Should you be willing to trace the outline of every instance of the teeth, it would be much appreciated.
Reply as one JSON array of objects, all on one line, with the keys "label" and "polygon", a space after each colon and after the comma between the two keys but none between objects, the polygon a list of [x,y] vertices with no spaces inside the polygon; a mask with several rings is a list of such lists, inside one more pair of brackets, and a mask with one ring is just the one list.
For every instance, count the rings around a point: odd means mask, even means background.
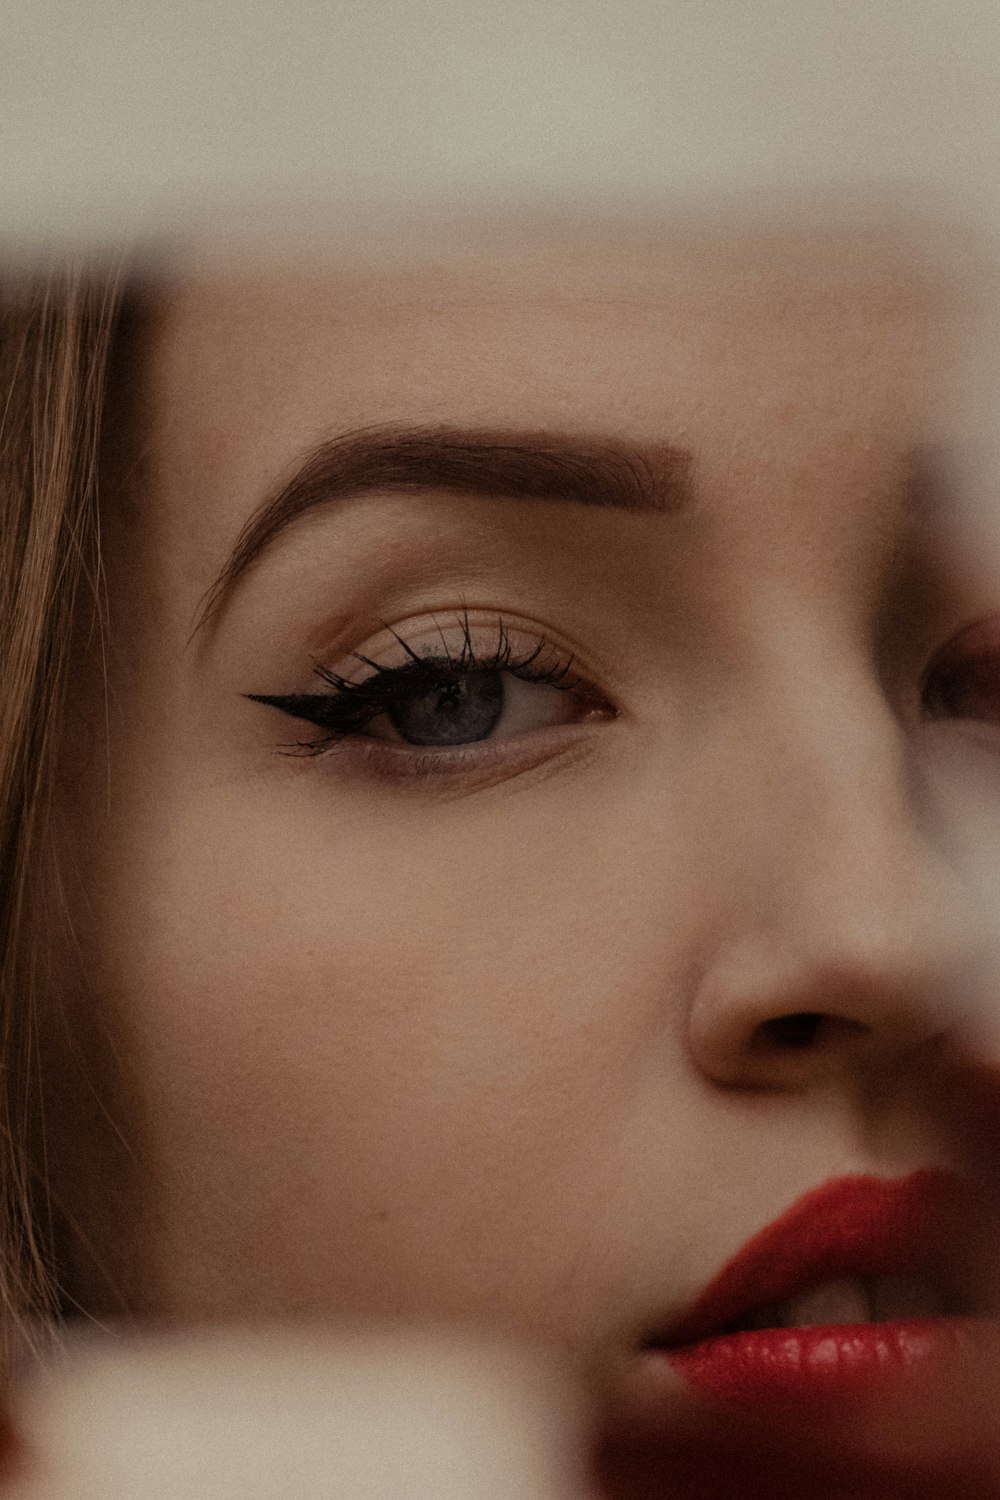
[{"label": "teeth", "polygon": [[779,1304],[780,1326],[801,1327],[868,1322],[872,1320],[871,1305],[867,1289],[859,1278],[850,1278],[823,1283]]},{"label": "teeth", "polygon": [[898,1319],[941,1315],[948,1310],[944,1295],[925,1278],[917,1275],[883,1275],[869,1278],[843,1278],[821,1283],[779,1303],[755,1307],[740,1324],[741,1328],[754,1330],[779,1327],[807,1327],[888,1321]]}]

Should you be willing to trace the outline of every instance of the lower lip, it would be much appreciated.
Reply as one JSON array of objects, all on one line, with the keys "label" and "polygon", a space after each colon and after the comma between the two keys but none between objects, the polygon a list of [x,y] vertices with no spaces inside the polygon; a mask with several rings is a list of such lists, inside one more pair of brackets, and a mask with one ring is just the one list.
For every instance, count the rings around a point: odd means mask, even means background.
[{"label": "lower lip", "polygon": [[875,1389],[904,1382],[908,1376],[951,1371],[972,1352],[978,1319],[937,1317],[926,1319],[816,1327],[764,1329],[716,1336],[682,1348],[648,1350],[648,1359],[666,1362],[700,1394],[723,1404],[745,1408],[776,1405],[791,1401],[825,1405],[838,1397],[853,1398]]},{"label": "lower lip", "polygon": [[755,1331],[708,1338],[684,1347],[647,1348],[623,1367],[597,1424],[592,1454],[597,1496],[604,1500],[695,1500],[749,1494],[774,1500],[986,1500],[1000,1497],[1000,1460],[995,1432],[1000,1326],[990,1317],[938,1317],[881,1323]]},{"label": "lower lip", "polygon": [[[593,1448],[600,1500],[693,1500],[749,1494],[776,1500],[998,1500],[993,1381],[980,1378],[998,1367],[998,1331],[990,1319],[942,1317],[884,1323],[750,1331],[706,1339],[682,1348],[648,1348],[631,1368]],[[684,1400],[684,1385],[697,1400]]]}]

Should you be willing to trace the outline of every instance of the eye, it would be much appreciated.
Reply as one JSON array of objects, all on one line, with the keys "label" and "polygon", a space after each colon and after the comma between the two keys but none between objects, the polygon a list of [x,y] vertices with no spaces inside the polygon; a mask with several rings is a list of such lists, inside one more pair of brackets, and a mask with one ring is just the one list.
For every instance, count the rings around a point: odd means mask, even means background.
[{"label": "eye", "polygon": [[988,724],[1000,724],[1000,619],[996,618],[969,626],[952,639],[932,661],[924,676],[922,692],[922,708],[931,719],[953,719]]},{"label": "eye", "polygon": [[418,632],[407,639],[389,626],[385,627],[404,656],[398,664],[383,663],[360,651],[353,658],[369,669],[363,676],[348,677],[317,663],[314,672],[331,692],[279,696],[247,695],[325,730],[323,738],[297,743],[298,753],[316,753],[345,740],[364,741],[371,751],[382,744],[388,753],[403,757],[410,746],[428,752],[451,752],[488,744],[498,748],[539,731],[613,715],[613,710],[572,671],[573,658],[551,645],[544,636],[518,631],[518,650],[505,622],[497,620],[486,640],[463,614],[460,638],[453,648],[440,624],[432,642],[421,643]]},{"label": "eye", "polygon": [[393,698],[385,713],[374,717],[365,728],[371,738],[391,742],[440,747],[469,744],[489,739],[504,739],[573,720],[579,708],[571,691],[550,684],[522,680],[510,672],[497,669],[454,672],[446,661],[428,661],[423,681],[396,683],[386,682],[383,690]]}]

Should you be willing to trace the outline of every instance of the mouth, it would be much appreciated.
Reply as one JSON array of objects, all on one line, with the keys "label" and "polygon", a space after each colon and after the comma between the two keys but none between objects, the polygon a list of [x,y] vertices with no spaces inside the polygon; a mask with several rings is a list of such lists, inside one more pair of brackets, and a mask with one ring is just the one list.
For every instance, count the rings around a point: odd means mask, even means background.
[{"label": "mouth", "polygon": [[896,1181],[861,1175],[836,1179],[809,1193],[743,1247],[678,1320],[644,1340],[640,1353],[652,1364],[665,1362],[701,1395],[728,1406],[787,1407],[789,1401],[826,1407],[832,1401],[949,1367],[972,1351],[983,1314],[969,1288],[968,1263],[978,1217],[968,1186],[953,1173],[929,1169]]}]

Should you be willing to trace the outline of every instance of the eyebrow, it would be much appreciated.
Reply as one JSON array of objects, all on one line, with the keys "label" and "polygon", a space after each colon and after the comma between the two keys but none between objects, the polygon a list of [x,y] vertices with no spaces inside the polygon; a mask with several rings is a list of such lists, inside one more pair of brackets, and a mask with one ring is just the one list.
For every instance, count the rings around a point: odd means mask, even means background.
[{"label": "eyebrow", "polygon": [[641,446],[533,432],[383,426],[352,431],[322,443],[308,454],[293,476],[251,514],[238,536],[225,565],[203,597],[191,637],[215,629],[238,584],[269,547],[301,518],[335,501],[371,492],[396,493],[435,489],[473,497],[509,499],[522,502],[564,503],[632,512],[674,513],[690,503],[693,493],[693,457],[688,451],[665,443]]}]

